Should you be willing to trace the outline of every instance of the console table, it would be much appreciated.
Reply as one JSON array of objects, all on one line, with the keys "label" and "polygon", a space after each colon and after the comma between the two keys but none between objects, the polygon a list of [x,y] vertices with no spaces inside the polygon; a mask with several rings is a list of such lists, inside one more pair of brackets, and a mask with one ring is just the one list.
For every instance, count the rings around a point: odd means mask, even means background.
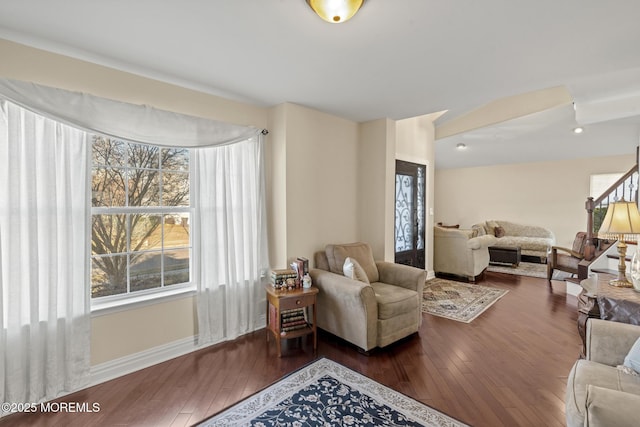
[{"label": "console table", "polygon": [[598,273],[598,279],[597,284],[588,284],[590,279],[586,279],[581,282],[583,289],[578,296],[578,330],[583,343],[582,355],[584,358],[586,351],[586,323],[589,318],[597,318],[631,324],[640,325],[640,294],[631,288],[620,288],[609,285],[608,282],[616,277],[615,275]]}]

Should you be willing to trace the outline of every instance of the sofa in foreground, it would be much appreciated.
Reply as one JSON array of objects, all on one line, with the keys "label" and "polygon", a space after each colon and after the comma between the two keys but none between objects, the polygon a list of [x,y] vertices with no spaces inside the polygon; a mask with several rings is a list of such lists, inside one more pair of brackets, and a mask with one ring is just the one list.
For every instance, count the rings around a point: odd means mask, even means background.
[{"label": "sofa in foreground", "polygon": [[503,220],[490,220],[485,222],[473,225],[472,229],[477,230],[478,235],[493,235],[498,239],[495,245],[505,247],[520,247],[522,256],[537,258],[540,262],[545,263],[547,259],[547,254],[556,242],[554,233],[549,229],[539,226],[521,224]]},{"label": "sofa in foreground", "polygon": [[[327,245],[324,251],[316,252],[314,256],[315,267],[309,271],[314,284],[319,290],[317,297],[317,326],[355,345],[365,352],[377,347],[383,347],[419,331],[422,320],[421,303],[426,274],[424,270],[404,265],[381,261],[375,261],[370,246],[364,242],[338,245]],[[345,276],[345,270],[349,276]]]},{"label": "sofa in foreground", "polygon": [[[588,320],[586,335],[586,357],[577,361],[568,376],[565,402],[567,427],[620,427],[640,425],[640,377],[637,372],[623,365],[629,364],[629,359],[625,360],[640,335],[640,326],[593,318]],[[637,358],[630,363],[640,369],[640,360]]]}]

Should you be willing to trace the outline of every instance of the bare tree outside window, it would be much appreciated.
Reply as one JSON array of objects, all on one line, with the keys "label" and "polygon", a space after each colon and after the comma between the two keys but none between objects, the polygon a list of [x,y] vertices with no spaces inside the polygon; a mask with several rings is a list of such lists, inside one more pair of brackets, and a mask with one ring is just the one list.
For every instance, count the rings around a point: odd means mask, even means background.
[{"label": "bare tree outside window", "polygon": [[100,136],[93,137],[92,203],[92,269],[91,282],[93,298],[134,292],[189,282],[190,278],[189,266],[190,262],[189,216],[190,198],[189,175],[189,150],[181,148],[166,148],[142,144],[136,144]]}]

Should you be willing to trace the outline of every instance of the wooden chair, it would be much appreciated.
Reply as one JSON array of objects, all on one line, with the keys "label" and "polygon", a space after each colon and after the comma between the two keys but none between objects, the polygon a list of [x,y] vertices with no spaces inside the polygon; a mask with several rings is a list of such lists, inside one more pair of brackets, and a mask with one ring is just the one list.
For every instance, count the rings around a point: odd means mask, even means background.
[{"label": "wooden chair", "polygon": [[564,271],[573,274],[578,274],[578,265],[584,258],[587,233],[585,232],[578,232],[576,235],[571,249],[557,246],[552,246],[547,263],[547,279],[551,280],[554,270]]}]

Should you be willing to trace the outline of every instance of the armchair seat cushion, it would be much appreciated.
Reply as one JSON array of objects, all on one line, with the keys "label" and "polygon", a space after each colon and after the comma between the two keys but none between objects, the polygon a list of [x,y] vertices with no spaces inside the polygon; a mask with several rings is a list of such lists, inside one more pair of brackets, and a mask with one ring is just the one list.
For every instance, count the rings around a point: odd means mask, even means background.
[{"label": "armchair seat cushion", "polygon": [[414,313],[418,308],[418,302],[415,291],[400,287],[380,282],[376,282],[371,284],[374,290],[378,307],[378,319],[388,319],[406,313]]}]

